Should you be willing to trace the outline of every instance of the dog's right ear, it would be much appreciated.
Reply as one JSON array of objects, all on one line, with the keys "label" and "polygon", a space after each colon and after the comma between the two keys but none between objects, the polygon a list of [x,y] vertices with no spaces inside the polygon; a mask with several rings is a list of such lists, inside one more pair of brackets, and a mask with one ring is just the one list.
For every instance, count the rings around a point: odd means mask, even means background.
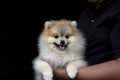
[{"label": "dog's right ear", "polygon": [[45,27],[45,29],[49,29],[51,27],[52,23],[53,22],[47,21],[46,21],[44,25]]},{"label": "dog's right ear", "polygon": [[75,27],[77,26],[77,21],[71,21],[71,25]]}]

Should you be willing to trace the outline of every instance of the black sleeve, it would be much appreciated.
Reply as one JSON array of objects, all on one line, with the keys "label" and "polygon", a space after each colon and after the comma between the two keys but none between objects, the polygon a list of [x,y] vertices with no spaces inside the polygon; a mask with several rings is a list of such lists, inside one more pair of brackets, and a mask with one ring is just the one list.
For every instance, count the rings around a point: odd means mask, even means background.
[{"label": "black sleeve", "polygon": [[119,58],[120,56],[120,17],[118,22],[117,20],[117,22],[114,26],[110,34],[110,38],[113,51],[113,53],[115,57],[115,58]]}]

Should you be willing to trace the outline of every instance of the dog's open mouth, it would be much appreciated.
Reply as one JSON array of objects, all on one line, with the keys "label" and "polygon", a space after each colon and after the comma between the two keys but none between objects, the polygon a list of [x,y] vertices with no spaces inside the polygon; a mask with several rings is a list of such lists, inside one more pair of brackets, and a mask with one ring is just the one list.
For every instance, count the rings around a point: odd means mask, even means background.
[{"label": "dog's open mouth", "polygon": [[67,46],[68,45],[61,45],[54,43],[60,50],[64,50]]}]

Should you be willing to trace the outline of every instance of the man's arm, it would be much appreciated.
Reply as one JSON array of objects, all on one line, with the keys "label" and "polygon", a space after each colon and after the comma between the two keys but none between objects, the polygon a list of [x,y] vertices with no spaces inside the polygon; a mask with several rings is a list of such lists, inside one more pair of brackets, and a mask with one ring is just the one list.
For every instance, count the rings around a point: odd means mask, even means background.
[{"label": "man's arm", "polygon": [[[118,59],[110,61],[95,65],[91,66],[90,66],[79,68],[78,74],[75,80],[120,80],[120,58],[118,58]],[[61,78],[65,79],[69,79],[69,78],[65,70],[61,69],[54,69],[55,76],[61,77]]]}]

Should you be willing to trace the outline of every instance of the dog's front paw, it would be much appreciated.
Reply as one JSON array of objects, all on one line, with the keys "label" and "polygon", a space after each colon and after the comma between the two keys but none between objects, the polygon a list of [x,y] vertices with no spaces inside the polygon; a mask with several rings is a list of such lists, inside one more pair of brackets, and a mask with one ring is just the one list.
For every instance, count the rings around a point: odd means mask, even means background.
[{"label": "dog's front paw", "polygon": [[48,72],[44,72],[43,75],[44,80],[52,80],[53,75],[51,71],[46,71]]},{"label": "dog's front paw", "polygon": [[76,68],[72,66],[67,66],[67,69],[66,70],[68,75],[71,79],[75,78],[75,77],[77,73],[77,68]]}]

